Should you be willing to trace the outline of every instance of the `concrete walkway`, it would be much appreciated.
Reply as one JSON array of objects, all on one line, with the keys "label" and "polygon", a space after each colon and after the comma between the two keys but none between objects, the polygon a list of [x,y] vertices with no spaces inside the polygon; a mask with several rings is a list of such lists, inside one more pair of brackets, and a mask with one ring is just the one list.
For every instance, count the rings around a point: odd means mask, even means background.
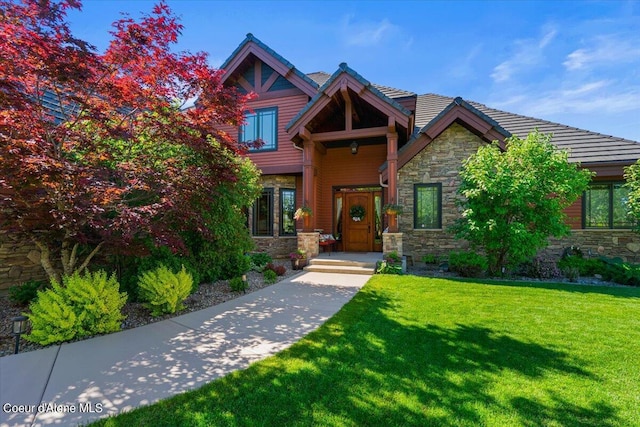
[{"label": "concrete walkway", "polygon": [[226,374],[281,351],[321,325],[351,299],[370,277],[347,275],[308,272],[219,305],[141,327],[83,341],[50,347],[46,349],[0,358],[0,426],[77,425],[151,403],[201,386]]}]

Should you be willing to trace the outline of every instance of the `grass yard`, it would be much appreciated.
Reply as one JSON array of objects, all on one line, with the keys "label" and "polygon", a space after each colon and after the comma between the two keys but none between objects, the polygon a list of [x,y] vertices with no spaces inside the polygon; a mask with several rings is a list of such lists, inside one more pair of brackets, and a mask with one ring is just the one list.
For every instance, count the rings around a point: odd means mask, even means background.
[{"label": "grass yard", "polygon": [[155,425],[192,426],[537,426],[640,426],[640,289],[446,280],[406,276],[374,276],[357,296],[324,326],[284,352],[189,393],[99,423],[108,426]]}]

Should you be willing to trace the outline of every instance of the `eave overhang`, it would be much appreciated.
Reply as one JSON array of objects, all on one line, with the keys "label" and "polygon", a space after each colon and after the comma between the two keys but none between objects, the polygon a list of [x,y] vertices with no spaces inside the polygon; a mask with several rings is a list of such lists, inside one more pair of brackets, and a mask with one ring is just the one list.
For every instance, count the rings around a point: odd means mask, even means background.
[{"label": "eave overhang", "polygon": [[258,39],[249,32],[246,37],[225,62],[219,68],[226,70],[223,79],[223,83],[232,76],[250,55],[253,55],[268,65],[279,74],[284,77],[308,96],[313,97],[317,92],[319,85],[297,69],[294,65]]},{"label": "eave overhang", "polygon": [[[435,117],[428,123],[414,134],[412,138],[398,151],[398,169],[403,167],[451,125],[455,122],[459,123],[473,133],[477,135],[487,142],[498,141],[501,148],[505,149],[505,140],[512,135],[499,125],[495,120],[483,113],[461,98],[457,97]],[[387,166],[386,161],[379,169],[383,180],[387,181]]]},{"label": "eave overhang", "polygon": [[411,119],[411,112],[397,102],[385,95],[368,81],[344,63],[342,63],[334,74],[319,88],[318,92],[300,112],[286,125],[285,130],[292,139],[308,132],[305,128],[313,118],[325,108],[335,94],[340,91],[344,92],[349,89],[356,93],[360,98],[374,107],[403,127],[409,128]]}]

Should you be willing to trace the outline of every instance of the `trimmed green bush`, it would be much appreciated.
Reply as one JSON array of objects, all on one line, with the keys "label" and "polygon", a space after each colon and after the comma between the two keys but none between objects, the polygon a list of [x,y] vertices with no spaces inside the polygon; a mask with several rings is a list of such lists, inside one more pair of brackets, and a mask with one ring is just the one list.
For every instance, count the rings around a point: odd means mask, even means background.
[{"label": "trimmed green bush", "polygon": [[252,270],[261,271],[265,268],[265,266],[273,261],[273,260],[270,254],[262,252],[254,253],[249,254],[250,262]]},{"label": "trimmed green bush", "polygon": [[474,252],[464,251],[459,252],[452,252],[449,256],[449,269],[454,272],[455,272],[464,277],[478,277],[484,273],[487,269],[488,265],[486,258]]},{"label": "trimmed green bush", "polygon": [[277,280],[277,275],[275,271],[271,270],[266,270],[263,272],[264,282],[268,284],[272,284],[276,282]]},{"label": "trimmed green bush", "polygon": [[14,305],[25,306],[29,304],[37,297],[37,291],[43,287],[43,283],[38,281],[31,280],[19,285],[15,285],[9,288],[9,299]]},{"label": "trimmed green bush", "polygon": [[121,323],[125,316],[121,312],[127,298],[126,293],[120,293],[115,274],[109,277],[104,270],[93,273],[87,273],[82,276],[77,272],[70,276],[63,276],[62,285],[52,280],[52,288],[38,292],[38,296],[30,305],[31,314],[27,314],[32,326],[32,332],[24,338],[42,345],[62,342],[99,334],[114,332],[121,329]]},{"label": "trimmed green bush", "polygon": [[243,280],[242,277],[234,277],[229,281],[229,285],[232,291],[235,292],[245,292],[248,288],[248,283]]},{"label": "trimmed green bush", "polygon": [[436,255],[432,254],[426,254],[422,256],[422,262],[424,262],[426,264],[437,264],[438,262],[438,258]]},{"label": "trimmed green bush", "polygon": [[152,316],[157,316],[169,313],[173,313],[184,308],[183,302],[189,295],[193,286],[193,278],[186,270],[184,266],[176,274],[163,265],[157,268],[143,274],[139,279],[138,285],[139,295],[144,304],[151,312]]}]

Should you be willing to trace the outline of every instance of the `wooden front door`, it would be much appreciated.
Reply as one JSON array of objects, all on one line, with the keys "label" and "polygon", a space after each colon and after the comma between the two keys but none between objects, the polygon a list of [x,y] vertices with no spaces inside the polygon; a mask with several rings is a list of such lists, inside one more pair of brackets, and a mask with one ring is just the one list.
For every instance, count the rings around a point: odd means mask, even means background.
[{"label": "wooden front door", "polygon": [[[343,213],[344,217],[343,237],[344,241],[344,250],[352,252],[369,252],[373,250],[374,230],[375,226],[374,222],[375,216],[372,193],[370,192],[354,192],[352,193],[345,193],[345,204]],[[365,214],[359,221],[354,219],[350,214],[352,206],[360,206],[364,208]]]}]

